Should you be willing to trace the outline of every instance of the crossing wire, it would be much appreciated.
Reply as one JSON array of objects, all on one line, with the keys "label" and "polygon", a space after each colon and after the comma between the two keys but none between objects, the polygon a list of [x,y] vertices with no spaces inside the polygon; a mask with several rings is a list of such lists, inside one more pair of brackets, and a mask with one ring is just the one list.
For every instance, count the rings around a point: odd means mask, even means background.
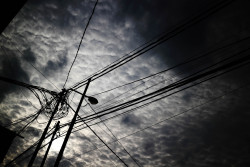
[{"label": "crossing wire", "polygon": [[[250,85],[250,82],[247,82],[247,83],[238,87],[234,89],[232,89],[221,95],[210,99],[205,102],[198,105],[194,106],[191,108],[178,113],[166,118],[159,121],[155,123],[145,127],[139,130],[124,136],[118,139],[108,143],[109,144],[111,144],[115,142],[126,138],[136,134],[140,132],[144,131],[152,127],[160,124],[164,122],[180,116],[188,112],[193,111],[193,110],[206,105],[213,102],[218,100],[237,91],[239,91],[241,89],[245,88]],[[73,128],[77,130],[73,131],[72,133],[73,133],[88,127],[84,127],[80,129],[76,129],[78,127]],[[88,151],[87,151],[82,154],[85,154],[91,152],[96,150],[97,149],[93,149]],[[97,124],[102,123],[101,121],[90,125],[88,126],[93,126]],[[59,137],[63,137],[64,135],[65,134],[61,134],[63,135]],[[101,148],[105,146],[103,146],[98,147]],[[107,120],[102,120],[105,121]]]},{"label": "crossing wire", "polygon": [[213,14],[224,7],[230,4],[233,0],[223,0],[213,5],[213,6],[206,10],[202,12],[198,15],[188,20],[173,30],[167,33],[149,44],[148,45],[125,58],[122,59],[116,63],[113,64],[104,69],[100,72],[96,74],[94,74],[79,82],[70,88],[71,89],[77,89],[86,84],[87,80],[87,79],[91,78],[93,82],[97,78],[101,77],[106,74],[123,65],[137,57],[143,54],[161,44],[174,37],[180,33],[184,31],[188,28],[192,26],[209,16]]},{"label": "crossing wire", "polygon": [[[218,47],[214,49],[211,49],[207,52],[197,56],[195,56],[191,58],[174,66],[159,72],[148,76],[143,78],[126,84],[116,87],[116,88],[131,84],[132,83],[143,80],[146,78],[150,78],[150,79],[138,85],[119,95],[109,100],[98,106],[95,110],[104,109],[103,106],[106,105],[105,108],[107,108],[113,105],[123,101],[127,99],[127,97],[131,97],[130,98],[135,95],[146,90],[158,85],[161,83],[171,79],[176,76],[172,76],[172,77],[161,81],[155,84],[140,91],[136,93],[128,95],[128,96],[123,98],[123,99],[117,101],[117,98],[122,96],[133,90],[143,84],[144,84],[153,78],[154,78],[160,74],[168,71],[169,70],[174,69],[174,68],[185,64],[190,63],[204,57],[209,56],[211,57],[211,54],[213,54],[217,52],[226,48],[231,48],[235,45],[236,46],[242,42],[246,41],[250,38],[249,36],[244,38],[228,43],[230,44],[225,44],[222,46]],[[98,95],[111,90],[112,90],[116,89],[114,88],[107,91],[102,92],[97,94],[91,95],[92,96]],[[215,57],[218,58],[218,56]],[[197,67],[196,64],[195,67]],[[106,104],[109,103],[108,105]],[[221,55],[220,57],[222,57]],[[199,65],[200,67],[200,64]]]},{"label": "crossing wire", "polygon": [[57,93],[53,91],[37,86],[28,84],[26,83],[11,79],[1,76],[0,75],[0,80],[6,82],[20,86],[27,88],[34,89],[44,92],[48,93],[52,95],[57,95]]},{"label": "crossing wire", "polygon": [[28,116],[22,118],[16,119],[18,120],[10,121],[12,122],[6,125],[3,126],[6,128],[13,125],[18,124],[22,122],[27,121],[27,119],[31,118],[37,115],[37,111],[35,114],[32,114]]},{"label": "crossing wire", "polygon": [[[98,148],[91,140],[89,142],[102,154],[101,150],[99,149]],[[111,159],[111,162],[116,166],[115,162]],[[69,107],[73,110],[71,111],[74,111],[75,112],[71,106],[71,104],[70,106],[68,102]],[[92,131],[93,131],[91,127],[88,128]],[[88,137],[86,135],[83,136]],[[84,124],[88,125],[85,123],[84,123]]]},{"label": "crossing wire", "polygon": [[111,91],[125,86],[130,85],[137,82],[142,81],[144,80],[158,75],[169,71],[186,64],[200,59],[210,55],[211,54],[218,51],[226,48],[231,47],[234,45],[247,40],[250,39],[250,35],[239,40],[231,42],[231,43],[224,45],[215,49],[205,53],[199,56],[195,56],[188,59],[183,62],[177,64],[171,67],[156,73],[150,75],[139,79],[122,85],[106,90],[102,92],[97,93],[90,96],[96,96],[101,94],[106,93]]},{"label": "crossing wire", "polygon": [[[68,78],[68,77],[67,76],[67,78]],[[67,81],[67,80],[66,79],[66,81]],[[66,83],[66,82],[65,81],[65,83]]]},{"label": "crossing wire", "polygon": [[65,87],[68,80],[69,75],[73,66],[78,55],[78,53],[80,49],[84,36],[87,29],[89,25],[91,19],[95,11],[96,5],[97,7],[98,0],[96,0],[94,7],[90,16],[87,23],[82,36],[77,50],[76,54],[72,63],[68,72],[65,83],[64,82],[63,89]]},{"label": "crossing wire", "polygon": [[[250,57],[249,55],[234,61],[218,67],[206,72],[196,75],[192,77],[186,77],[186,78],[172,84],[164,87],[158,90],[140,97],[121,104],[114,107],[97,112],[97,114],[91,114],[82,118],[85,120],[86,122],[86,120],[93,119],[106,115],[120,110],[140,103],[144,101],[149,100],[154,97],[158,96],[164,93],[166,93],[166,91],[172,90],[176,88],[190,83],[208,76],[217,72],[221,71],[225,69],[229,69],[231,68],[247,61],[250,59]],[[201,72],[196,72],[199,73]]]},{"label": "crossing wire", "polygon": [[[29,61],[25,61],[29,64],[39,73],[49,82],[58,90],[60,89],[51,81],[37,68],[31,63]],[[19,53],[23,56],[24,56],[24,52],[23,54],[14,44],[14,46]],[[11,40],[11,39],[9,36],[8,38],[6,37],[5,36],[4,34],[3,37],[4,37],[8,40],[12,41]],[[2,48],[3,50],[3,47]]]},{"label": "crossing wire", "polygon": [[[249,63],[250,56],[249,55],[242,58],[226,64],[217,68],[213,69],[209,71],[198,75],[193,77],[194,78],[188,78],[189,81],[185,80],[181,82],[177,82],[167,87],[169,87],[173,89],[186,84],[191,81],[195,79],[201,78],[209,74],[211,74],[217,71],[222,70],[225,68],[226,70],[227,68],[229,69],[220,73],[200,81],[192,85],[190,85],[177,91],[167,95],[151,101],[147,103],[140,106],[140,107],[148,105],[151,103],[162,99],[189,88],[197,85],[214,78],[222,75],[231,71],[239,68]],[[112,108],[112,109],[115,108],[115,110],[111,110],[108,114],[130,107],[130,106],[141,103],[141,100],[140,102],[134,103],[132,105],[128,105],[124,107],[123,104],[127,104],[125,103],[122,104]],[[97,118],[99,118],[108,113],[104,113],[104,114],[96,116],[98,114],[94,114],[84,117],[83,119],[88,123],[93,120]],[[138,109],[138,107],[131,110],[129,111],[132,111]],[[88,120],[87,118],[90,116],[94,116]],[[160,92],[162,94],[167,92]],[[147,100],[153,97],[149,97]],[[104,110],[100,112],[98,113],[102,113]],[[119,107],[121,108],[117,108],[116,107],[120,106]],[[109,111],[110,110],[105,110],[107,111]],[[155,95],[156,96],[160,94]],[[67,125],[66,123],[65,125]]]},{"label": "crossing wire", "polygon": [[[9,162],[4,166],[7,167],[11,165],[13,163],[19,159],[25,154],[37,145],[40,139],[35,142],[24,151]],[[45,139],[52,135],[52,132],[51,132],[55,127],[52,128],[52,129],[47,132],[51,134],[48,134],[45,138]],[[48,145],[50,143],[47,143],[41,147],[39,148],[41,149]],[[33,153],[30,154],[22,159],[23,160],[31,156]]]},{"label": "crossing wire", "polygon": [[[99,135],[97,135],[97,133],[83,120],[81,116],[78,115],[78,116],[81,120],[91,131],[106,147],[121,161],[124,165],[128,167],[128,165],[114,152],[106,143],[106,142],[101,139]],[[75,113],[75,110],[68,104],[68,105]]]},{"label": "crossing wire", "polygon": [[[141,167],[141,166],[137,160],[129,153],[120,141],[118,141],[121,146],[122,146],[124,150],[136,164],[137,166]],[[100,120],[103,124],[108,130],[117,141],[117,138],[111,130],[106,124],[107,123],[103,122],[101,118],[99,118]],[[90,104],[89,105],[90,107],[93,112],[96,113],[96,112]]]},{"label": "crossing wire", "polygon": [[[231,91],[216,98],[214,98],[211,100],[199,105],[192,108],[184,111],[180,113],[174,115],[166,119],[152,125],[148,127],[142,129],[136,132],[126,136],[118,139],[119,140],[123,139],[124,138],[132,135],[139,132],[147,129],[152,126],[154,126],[161,123],[162,122],[163,122],[170,119],[174,118],[183,114],[196,108],[211,102],[216,100],[220,98],[225,96],[225,95],[233,92],[242,88],[244,87],[243,86],[241,87],[240,87]],[[73,133],[77,131],[81,130],[82,129],[78,129],[72,132]],[[96,123],[89,126],[92,126],[96,124],[101,123],[99,122]],[[248,84],[244,86],[245,87],[246,86],[250,84],[248,82]],[[77,127],[73,128],[76,129],[76,128]],[[62,134],[61,138],[63,136]],[[107,120],[102,120],[105,121]],[[112,141],[115,142],[117,141]],[[91,151],[93,151],[92,149]],[[90,152],[89,150],[88,152]]]},{"label": "crossing wire", "polygon": [[[107,113],[109,114],[132,106],[140,103],[144,101],[149,100],[155,97],[175,89],[179,87],[190,83],[198,79],[201,79],[205,77],[215,73],[219,71],[221,71],[225,69],[229,69],[228,71],[222,72],[223,73],[211,77],[202,81],[201,83],[213,78],[221,75],[227,72],[234,70],[233,66],[236,66],[235,69],[240,67],[235,65],[240,65],[246,61],[250,59],[249,55],[242,58],[238,58],[238,60],[235,60],[226,64],[220,66],[209,71],[207,71],[203,72],[203,71],[216,66],[220,64],[220,63],[230,59],[231,58],[236,57],[243,53],[244,53],[249,50],[249,48],[244,50],[243,50],[229,57],[214,64],[199,71],[176,82],[158,90],[138,98],[129,101],[107,109],[97,112],[97,114],[92,114],[85,117],[83,118],[89,118],[87,119],[93,120],[102,116],[106,115]],[[102,115],[97,116],[95,115],[100,114]],[[147,103],[149,104],[153,102],[154,101]],[[243,64],[241,65],[245,65],[247,64]],[[194,86],[198,84],[193,85]]]}]

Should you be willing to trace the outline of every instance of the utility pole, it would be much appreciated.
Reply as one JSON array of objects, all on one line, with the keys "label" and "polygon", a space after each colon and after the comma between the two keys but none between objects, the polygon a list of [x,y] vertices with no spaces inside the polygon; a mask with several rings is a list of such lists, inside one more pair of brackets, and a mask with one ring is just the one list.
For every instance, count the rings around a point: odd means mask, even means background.
[{"label": "utility pole", "polygon": [[89,85],[91,80],[91,79],[92,78],[88,79],[88,81],[84,90],[81,98],[76,111],[72,120],[69,128],[65,137],[64,141],[62,145],[59,153],[56,160],[54,167],[58,167],[61,159],[63,155],[64,150],[66,146],[68,140],[71,133],[77,117],[83,101]]},{"label": "utility pole", "polygon": [[59,127],[60,121],[58,121],[55,127],[55,129],[52,135],[51,139],[49,143],[49,145],[47,149],[41,164],[40,167],[43,167],[45,163],[48,153],[52,144],[54,137],[59,129]]},{"label": "utility pole", "polygon": [[45,129],[44,130],[42,135],[36,148],[29,162],[28,167],[32,167],[33,164],[39,150],[43,141],[44,140],[47,133],[49,127],[52,121],[54,116],[56,113],[58,109],[59,105],[63,99],[64,95],[66,91],[63,88],[62,92],[59,93],[59,98],[53,112],[52,113],[48,122]]}]

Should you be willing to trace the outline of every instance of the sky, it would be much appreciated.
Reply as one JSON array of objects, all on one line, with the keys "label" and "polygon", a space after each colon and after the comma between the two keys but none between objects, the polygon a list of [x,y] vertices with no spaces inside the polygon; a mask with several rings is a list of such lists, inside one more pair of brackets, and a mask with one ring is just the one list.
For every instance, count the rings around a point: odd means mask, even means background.
[{"label": "sky", "polygon": [[[250,135],[249,131],[250,103],[248,96],[250,88],[250,66],[247,64],[241,67],[197,85],[176,93],[181,88],[177,88],[160,96],[169,95],[167,97],[139,108],[144,102],[102,117],[90,123],[102,122],[91,127],[106,144],[129,166],[140,166],[149,167],[153,166],[200,167],[229,167],[242,167],[249,166]],[[247,56],[249,52],[250,21],[248,17],[250,13],[250,2],[246,0],[233,0],[222,8],[189,26],[161,44],[109,73],[91,82],[86,94],[89,96],[93,95],[100,102],[96,105],[91,105],[84,101],[79,114],[83,117],[155,91],[213,64],[217,63],[234,55],[233,60]],[[23,7],[0,36],[0,75],[9,78],[58,92],[62,89],[75,56],[85,27],[95,4],[94,0],[29,0]],[[143,0],[99,0],[82,42],[76,59],[71,70],[65,87],[69,88],[84,79],[115,61],[154,38],[175,29],[219,1],[207,0]],[[125,166],[87,127],[71,134],[60,165],[61,167],[100,166]],[[0,81],[0,125],[5,126],[16,120],[36,113],[41,106],[35,95],[29,89]],[[13,142],[2,165],[3,167],[39,139],[48,120],[47,114],[43,113],[19,134],[25,138],[16,137]],[[68,126],[59,129],[58,138],[53,143],[46,162],[44,166],[53,166],[63,140],[62,134],[67,131]],[[196,61],[191,62],[155,76],[106,92],[105,91],[140,79],[172,67],[191,58],[213,51],[217,50]],[[27,166],[29,159],[24,157],[32,153],[33,149],[11,165],[18,167]],[[72,93],[69,97],[71,106],[76,109],[81,95]],[[17,132],[29,122],[28,118],[21,123],[6,127]],[[40,166],[46,147],[40,150],[33,166]],[[73,116],[73,112],[69,111],[65,117],[60,119],[60,125],[69,122]],[[49,128],[52,128],[58,120],[54,120]],[[83,93],[84,86],[77,90]],[[224,49],[216,50],[224,46],[229,46]],[[44,143],[49,142],[49,137]],[[82,124],[78,122],[75,126]]]}]

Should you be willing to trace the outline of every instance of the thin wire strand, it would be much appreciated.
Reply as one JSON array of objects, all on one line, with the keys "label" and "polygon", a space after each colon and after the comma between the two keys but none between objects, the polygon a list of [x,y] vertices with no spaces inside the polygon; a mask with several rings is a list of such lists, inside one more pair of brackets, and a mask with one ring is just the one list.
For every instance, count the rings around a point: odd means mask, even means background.
[{"label": "thin wire strand", "polygon": [[[236,61],[228,63],[222,66],[216,68],[209,71],[190,78],[186,80],[180,81],[182,82],[177,82],[171,85],[171,87],[169,86],[163,88],[156,91],[143,96],[127,102],[116,106],[109,109],[104,110],[99,112],[96,113],[98,114],[91,114],[82,118],[85,120],[92,120],[102,116],[116,112],[122,109],[127,108],[140,103],[151,99],[155,97],[165,93],[171,90],[175,89],[179,87],[195,81],[201,78],[201,79],[205,77],[220,71],[224,69],[229,68],[227,70],[213,76],[211,76],[194,84],[190,86],[188,86],[180,90],[184,90],[186,89],[194,86],[224,74],[248,64],[249,62],[245,61],[250,59],[250,56],[248,55]],[[146,103],[149,104],[159,100],[159,99]],[[171,89],[165,89],[169,87]],[[164,98],[166,97],[161,97]]]},{"label": "thin wire strand", "polygon": [[166,33],[166,34],[155,41],[149,44],[143,48],[116,63],[112,65],[108,66],[108,68],[102,68],[104,69],[100,72],[96,74],[96,73],[77,83],[73,86],[70,88],[76,89],[80,88],[82,86],[86,83],[87,79],[90,78],[91,78],[93,82],[94,80],[103,76],[117,68],[127,63],[137,57],[143,54],[161,44],[174,37],[180,33],[184,31],[188,28],[199,22],[204,19],[213,14],[222,8],[230,4],[233,0],[224,0],[215,4],[207,10],[203,11],[196,16],[192,18],[190,18],[182,24],[178,26],[174,29]]},{"label": "thin wire strand", "polygon": [[73,66],[78,55],[78,53],[80,49],[84,36],[87,29],[89,25],[91,19],[95,11],[96,5],[97,7],[98,0],[96,0],[94,7],[87,23],[82,36],[77,50],[76,54],[72,63],[68,72],[65,83],[64,83],[63,87],[64,89],[68,80],[69,75]]},{"label": "thin wire strand", "polygon": [[[120,141],[117,142],[122,146],[122,147],[124,150],[136,164],[137,166],[141,167],[141,166],[137,160],[129,153]],[[101,118],[99,118],[100,120],[103,124],[105,126],[115,139],[116,141],[117,139],[117,138],[111,130],[106,124],[107,123],[103,122]],[[94,113],[96,113],[92,106],[87,102],[89,105],[91,109]],[[103,128],[102,130],[104,131]],[[109,136],[111,137],[110,134]]]},{"label": "thin wire strand", "polygon": [[[209,100],[205,102],[195,106],[189,109],[185,110],[182,112],[178,113],[166,118],[159,121],[155,123],[145,127],[137,131],[124,136],[114,141],[107,143],[110,144],[111,144],[119,140],[121,140],[136,134],[140,132],[144,131],[152,127],[160,124],[164,122],[180,116],[188,112],[193,111],[193,110],[208,104],[218,100],[226,96],[227,95],[231,94],[250,85],[250,82],[247,82],[247,83],[234,89],[232,89],[229,91],[219,96],[212,98]],[[73,133],[74,133],[85,128],[87,127],[84,127],[84,128],[78,129],[72,132]],[[90,125],[88,126],[92,126],[101,123],[101,121]],[[93,149],[86,152],[83,153],[85,154],[96,150],[94,149]],[[105,146],[103,146],[98,147],[101,148]],[[107,120],[102,120],[105,121]]]},{"label": "thin wire strand", "polygon": [[[51,81],[37,68],[31,63],[27,61],[25,61],[29,64],[38,72],[47,80],[49,81],[47,82],[50,82],[57,90],[61,90]],[[14,46],[19,53],[23,56],[25,55],[14,45]],[[10,36],[9,38],[5,37],[5,35],[2,36],[6,38],[6,39],[11,41],[11,40]]]},{"label": "thin wire strand", "polygon": [[215,49],[200,55],[201,56],[194,56],[186,60],[185,61],[171,67],[156,73],[150,75],[139,79],[122,85],[106,90],[102,92],[97,93],[90,96],[94,96],[109,92],[110,91],[126,86],[137,82],[142,81],[148,78],[155,77],[153,76],[158,75],[166,72],[176,68],[180,66],[184,65],[193,61],[195,61],[210,55],[211,54],[218,51],[239,43],[247,40],[250,39],[250,35],[239,40],[231,42],[231,43],[224,45]]},{"label": "thin wire strand", "polygon": [[[83,120],[81,116],[80,118],[79,114],[78,116],[82,121],[91,131],[106,147],[121,161],[124,165],[128,167],[128,166],[115,152],[108,146],[106,142],[103,141],[99,135],[97,135],[97,133]],[[75,110],[69,105],[69,106],[75,113]]]}]

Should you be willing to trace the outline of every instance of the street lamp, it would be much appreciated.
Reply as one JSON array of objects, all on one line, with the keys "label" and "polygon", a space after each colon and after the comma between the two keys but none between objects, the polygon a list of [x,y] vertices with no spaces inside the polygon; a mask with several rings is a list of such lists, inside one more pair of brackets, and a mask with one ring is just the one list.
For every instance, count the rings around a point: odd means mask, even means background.
[{"label": "street lamp", "polygon": [[[97,104],[98,104],[98,100],[96,98],[89,96],[85,95],[85,97],[87,97],[89,102],[94,105]],[[72,89],[70,89],[81,95],[83,95],[83,94],[76,90]]]},{"label": "street lamp", "polygon": [[66,146],[68,140],[71,133],[77,117],[81,106],[85,96],[89,98],[88,99],[91,104],[94,103],[92,104],[96,104],[98,103],[97,99],[94,99],[96,98],[86,96],[86,94],[89,84],[91,80],[91,79],[92,78],[88,79],[88,81],[84,90],[83,93],[81,93],[75,90],[72,91],[74,91],[81,94],[82,96],[78,105],[77,110],[76,110],[73,118],[71,122],[63,143],[60,150],[55,163],[54,166],[54,167],[58,167],[61,159],[63,155],[64,150]]},{"label": "street lamp", "polygon": [[84,97],[87,97],[89,102],[94,105],[97,104],[98,104],[98,100],[96,98],[89,96],[84,95],[86,96]]}]

